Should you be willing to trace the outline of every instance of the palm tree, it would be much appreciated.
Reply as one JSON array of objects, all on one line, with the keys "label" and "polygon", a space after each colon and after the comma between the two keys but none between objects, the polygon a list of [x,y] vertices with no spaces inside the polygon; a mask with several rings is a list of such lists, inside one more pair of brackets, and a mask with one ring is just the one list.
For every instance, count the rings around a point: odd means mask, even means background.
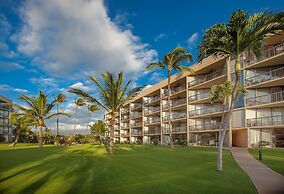
[{"label": "palm tree", "polygon": [[[64,94],[60,94],[54,98],[56,105],[56,110],[58,114],[59,111],[59,107],[58,109],[59,104],[63,103],[65,101],[66,97]],[[59,134],[59,115],[57,115],[56,118],[56,122],[57,126],[56,131],[56,136],[60,135]]]},{"label": "palm tree", "polygon": [[179,47],[177,47],[165,55],[162,62],[154,62],[149,64],[146,68],[147,71],[151,71],[153,68],[166,69],[167,71],[168,83],[167,87],[168,93],[168,97],[167,102],[169,106],[169,113],[168,111],[169,116],[168,125],[169,123],[169,128],[170,144],[171,148],[174,148],[172,135],[171,118],[171,97],[170,99],[171,93],[171,89],[170,85],[171,81],[171,73],[173,70],[178,71],[192,71],[191,68],[187,67],[181,65],[181,63],[185,61],[188,62],[192,60],[192,55],[186,52],[185,48]]},{"label": "palm tree", "polygon": [[53,108],[56,104],[55,100],[48,102],[48,96],[46,95],[41,91],[40,91],[37,96],[33,96],[25,95],[20,96],[19,99],[25,103],[26,105],[25,107],[17,105],[13,105],[21,111],[21,114],[25,115],[25,116],[33,118],[36,127],[40,126],[39,137],[39,147],[43,147],[43,140],[42,135],[43,131],[43,127],[46,127],[45,122],[47,120],[55,116],[59,115],[63,115],[68,116],[68,114],[63,112],[60,112],[52,113]]},{"label": "palm tree", "polygon": [[75,114],[74,129],[74,135],[75,133],[77,122],[78,108],[82,106],[85,106],[86,104],[82,98],[77,98],[79,99],[75,99],[75,103],[76,107]]},{"label": "palm tree", "polygon": [[90,121],[91,113],[92,113],[99,110],[99,107],[95,104],[91,104],[89,105],[88,106],[88,122],[86,126],[86,130],[88,130],[88,128]]},{"label": "palm tree", "polygon": [[240,85],[241,59],[243,52],[253,52],[257,57],[261,57],[261,46],[264,38],[269,34],[276,34],[280,30],[284,29],[284,12],[276,13],[270,13],[262,12],[249,15],[242,10],[238,10],[231,15],[227,24],[216,24],[206,30],[202,41],[199,47],[199,61],[209,56],[212,56],[216,58],[221,57],[226,57],[228,62],[231,59],[235,59],[235,65],[234,63],[235,71],[234,73],[235,77],[232,92],[230,96],[230,101],[228,104],[228,110],[223,119],[221,136],[219,144],[217,164],[217,170],[222,172],[222,151],[221,151],[226,133],[228,129],[228,124],[231,118],[233,111],[235,102],[236,102]]},{"label": "palm tree", "polygon": [[90,127],[91,133],[99,137],[101,145],[102,143],[103,145],[103,136],[105,135],[106,129],[106,123],[101,120],[96,121],[93,125],[90,125]]},{"label": "palm tree", "polygon": [[100,99],[92,96],[86,92],[79,89],[71,88],[69,92],[76,94],[83,98],[90,103],[96,104],[105,110],[110,114],[111,118],[110,122],[111,126],[110,133],[110,137],[109,154],[114,154],[114,133],[115,117],[115,113],[119,111],[119,110],[125,103],[133,98],[137,93],[143,89],[143,87],[139,87],[139,89],[135,88],[127,93],[131,81],[129,81],[123,86],[123,73],[121,72],[116,76],[111,73],[107,72],[101,74],[103,82],[103,85],[99,82],[95,76],[91,76],[90,78],[96,85],[99,89],[101,97]]},{"label": "palm tree", "polygon": [[25,130],[29,127],[28,126],[34,125],[34,119],[28,115],[24,115],[14,112],[10,115],[9,120],[10,126],[15,130],[16,136],[14,142],[9,146],[15,147],[15,146],[17,143],[18,142],[21,130]]}]

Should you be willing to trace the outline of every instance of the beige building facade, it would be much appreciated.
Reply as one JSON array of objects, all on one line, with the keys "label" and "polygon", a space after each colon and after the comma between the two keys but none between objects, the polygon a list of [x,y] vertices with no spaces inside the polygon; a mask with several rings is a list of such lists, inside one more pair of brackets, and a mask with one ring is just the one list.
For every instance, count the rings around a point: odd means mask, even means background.
[{"label": "beige building facade", "polygon": [[[223,109],[222,102],[217,102],[211,103],[208,92],[212,86],[224,83],[227,80],[234,80],[234,60],[222,59],[215,59],[210,57],[205,59],[200,63],[192,65],[193,73],[185,72],[171,76],[171,105],[167,104],[167,80],[164,80],[139,94],[132,101],[127,103],[116,115],[115,134],[115,141],[119,143],[138,143],[149,144],[157,141],[161,144],[169,144],[169,126],[168,121],[171,117],[172,130],[175,144],[181,144],[190,146],[201,145],[216,146],[218,142],[218,135]],[[284,147],[284,34],[282,35],[272,36],[266,39],[263,45],[263,53],[262,57],[258,59],[252,54],[243,54],[242,59],[241,84],[247,89],[247,94],[240,96],[235,105],[233,116],[231,120],[225,143],[226,146],[254,147],[261,141],[266,141],[271,146]],[[106,113],[105,120],[110,128],[110,116]],[[172,108],[172,114],[167,113],[170,105]]]}]

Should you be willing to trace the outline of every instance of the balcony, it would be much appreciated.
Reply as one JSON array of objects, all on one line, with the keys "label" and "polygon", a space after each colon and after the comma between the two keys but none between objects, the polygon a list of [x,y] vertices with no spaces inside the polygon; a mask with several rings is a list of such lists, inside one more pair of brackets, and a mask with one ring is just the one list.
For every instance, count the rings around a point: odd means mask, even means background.
[{"label": "balcony", "polygon": [[[187,117],[186,113],[172,113],[171,118],[170,116],[171,120],[176,120],[183,119]],[[169,119],[169,115],[165,115],[163,118],[163,121],[168,121]]]},{"label": "balcony", "polygon": [[141,117],[142,116],[142,112],[131,112],[130,114],[130,118],[134,118]]},{"label": "balcony", "polygon": [[189,116],[192,117],[200,115],[208,115],[208,114],[212,115],[214,113],[219,113],[223,111],[223,106],[221,105],[217,106],[214,106],[206,108],[202,108],[194,110],[189,111]]},{"label": "balcony", "polygon": [[216,122],[212,123],[208,123],[193,125],[189,126],[189,131],[195,132],[202,131],[207,131],[216,130],[220,129],[221,123],[222,122]]},{"label": "balcony", "polygon": [[178,86],[171,89],[171,95],[173,95],[183,91],[186,89],[186,85],[184,84],[179,86]]},{"label": "balcony", "polygon": [[157,128],[159,127],[155,128],[151,128],[147,130],[149,131],[144,131],[144,134],[147,135],[160,135],[161,133],[161,128]]},{"label": "balcony", "polygon": [[265,72],[261,74],[256,75],[245,79],[245,83],[247,87],[252,86],[257,84],[259,85],[263,85],[265,87],[269,87],[278,86],[282,84],[280,83],[283,80],[279,80],[281,81],[278,83],[276,81],[275,84],[269,85],[268,85],[263,82],[267,82],[273,80],[279,79],[284,77],[284,67],[281,67],[267,72]]},{"label": "balcony", "polygon": [[0,103],[0,110],[11,111],[12,110],[12,106],[10,105],[5,104],[7,103]]},{"label": "balcony", "polygon": [[149,125],[160,124],[160,118],[158,117],[154,117],[156,118],[149,119],[143,123],[145,123],[145,125]]},{"label": "balcony", "polygon": [[149,107],[147,110],[146,108],[144,113],[146,114],[144,115],[147,115],[159,112],[160,111],[160,107],[158,106],[156,107]]},{"label": "balcony", "polygon": [[129,124],[123,124],[125,125],[121,125],[121,129],[129,129]]},{"label": "balcony", "polygon": [[247,119],[247,127],[258,127],[275,126],[284,125],[284,115],[279,115],[277,116],[261,117],[257,118]]},{"label": "balcony", "polygon": [[160,100],[160,96],[158,94],[157,96],[149,97],[149,98],[145,100],[144,105],[148,105],[159,101]]},{"label": "balcony", "polygon": [[197,78],[192,81],[188,83],[188,86],[189,88],[203,83],[221,76],[226,74],[226,69],[224,68],[217,70],[210,73],[204,75],[199,78]]},{"label": "balcony", "polygon": [[[172,126],[172,133],[186,133],[187,131],[187,130],[186,126]],[[163,133],[165,134],[169,134],[169,127],[163,127]]]},{"label": "balcony", "polygon": [[[180,98],[182,99],[172,100],[171,103],[172,103],[171,107],[173,108],[183,105],[184,105],[188,102],[186,102],[186,98]],[[162,105],[163,109],[164,110],[169,109],[169,107],[167,103]]]},{"label": "balcony", "polygon": [[207,90],[206,92],[198,93],[197,93],[194,95],[188,97],[189,104],[190,103],[196,101],[202,100],[209,99],[209,93]]},{"label": "balcony", "polygon": [[279,102],[284,101],[284,91],[282,91],[280,92],[272,93],[267,95],[263,95],[251,98],[246,99],[246,105],[249,106],[265,105],[271,103]]},{"label": "balcony", "polygon": [[131,123],[131,127],[142,127],[142,122],[134,122],[136,123]]},{"label": "balcony", "polygon": [[258,58],[255,56],[249,58],[244,60],[244,66],[249,66],[255,63],[261,62],[262,61],[273,57],[278,55],[282,53],[284,53],[284,43],[282,43],[277,45],[276,45],[271,48],[268,49],[263,51],[263,52],[260,58]]},{"label": "balcony", "polygon": [[129,133],[123,132],[121,133],[121,137],[129,137]]},{"label": "balcony", "polygon": [[129,109],[121,109],[121,114],[125,114],[129,113]]},{"label": "balcony", "polygon": [[142,136],[142,130],[131,130],[131,135],[134,136]]},{"label": "balcony", "polygon": [[123,117],[122,119],[121,117],[121,122],[129,122],[129,117]]},{"label": "balcony", "polygon": [[134,110],[142,108],[142,104],[134,104],[132,108],[132,110]]}]

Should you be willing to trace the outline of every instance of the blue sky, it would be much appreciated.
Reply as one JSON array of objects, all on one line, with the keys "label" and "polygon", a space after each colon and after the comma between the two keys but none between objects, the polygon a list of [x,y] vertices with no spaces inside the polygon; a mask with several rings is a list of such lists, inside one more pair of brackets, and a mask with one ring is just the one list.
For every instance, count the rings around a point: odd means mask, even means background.
[{"label": "blue sky", "polygon": [[[123,70],[127,79],[133,79],[133,86],[137,85],[148,84],[152,85],[165,78],[165,74],[160,72],[145,73],[144,69],[149,62],[161,59],[164,54],[177,46],[183,46],[197,59],[197,47],[205,29],[218,22],[226,22],[230,14],[237,9],[241,8],[249,12],[254,12],[266,10],[271,11],[283,11],[284,5],[283,0],[251,0],[203,1],[169,0],[157,1],[145,0],[141,1],[125,0],[90,1],[82,0],[72,1],[64,0],[30,1],[32,0],[21,1],[5,0],[0,3],[0,70],[0,94],[18,102],[17,97],[23,94],[35,95],[40,88],[45,91],[51,96],[66,91],[71,86],[85,89],[91,93],[96,93],[96,89],[88,79],[88,75],[99,75],[100,72],[109,71],[115,72]],[[72,111],[74,96],[69,95],[69,100],[62,106],[67,110]],[[94,118],[100,118],[102,114],[96,114]],[[83,123],[85,111],[81,115]],[[65,123],[71,122],[66,120]]]}]

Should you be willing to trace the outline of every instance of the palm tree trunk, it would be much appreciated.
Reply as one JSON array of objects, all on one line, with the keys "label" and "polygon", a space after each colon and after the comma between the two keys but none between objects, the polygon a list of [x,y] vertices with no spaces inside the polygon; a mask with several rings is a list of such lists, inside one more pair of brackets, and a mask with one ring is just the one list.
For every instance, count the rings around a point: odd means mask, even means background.
[{"label": "palm tree trunk", "polygon": [[13,143],[8,146],[11,147],[15,147],[17,143],[19,138],[20,131],[21,130],[17,129],[16,137]]},{"label": "palm tree trunk", "polygon": [[56,104],[57,112],[57,118],[56,116],[57,127],[56,136],[60,135],[59,134],[59,118],[58,111],[59,113],[58,108],[58,103]]},{"label": "palm tree trunk", "polygon": [[218,148],[217,165],[217,171],[221,172],[222,170],[222,154],[223,146],[222,139],[224,132],[225,134],[224,125],[225,113],[226,105],[227,101],[225,100],[224,99],[223,106],[223,110],[222,115],[221,124],[219,132],[218,141]]},{"label": "palm tree trunk", "polygon": [[115,117],[114,113],[112,113],[111,118],[111,125],[110,140],[110,145],[109,154],[112,155],[114,154],[114,131]]},{"label": "palm tree trunk", "polygon": [[39,137],[39,147],[42,148],[43,146],[43,140],[42,135],[43,129],[42,131],[42,126],[40,126]]},{"label": "palm tree trunk", "polygon": [[170,143],[170,147],[173,148],[174,148],[172,133],[171,118],[171,97],[170,99],[171,95],[171,90],[170,83],[171,79],[170,76],[170,72],[168,69],[168,100],[167,98],[168,103],[167,101],[169,108],[169,115],[168,120],[169,118],[168,122],[169,126],[169,131]]},{"label": "palm tree trunk", "polygon": [[78,106],[76,106],[75,115],[74,128],[74,134],[75,136],[75,132],[77,123],[77,118]]},{"label": "palm tree trunk", "polygon": [[[222,149],[223,145],[226,135],[226,133],[229,127],[229,123],[231,119],[233,112],[235,102],[238,96],[238,92],[240,85],[240,55],[238,55],[236,59],[235,68],[235,76],[236,78],[233,89],[230,103],[228,113],[224,115],[224,120],[222,117],[223,123],[223,124],[220,141],[218,148],[217,170],[220,172],[222,171]],[[228,73],[230,73],[229,71]]]}]

